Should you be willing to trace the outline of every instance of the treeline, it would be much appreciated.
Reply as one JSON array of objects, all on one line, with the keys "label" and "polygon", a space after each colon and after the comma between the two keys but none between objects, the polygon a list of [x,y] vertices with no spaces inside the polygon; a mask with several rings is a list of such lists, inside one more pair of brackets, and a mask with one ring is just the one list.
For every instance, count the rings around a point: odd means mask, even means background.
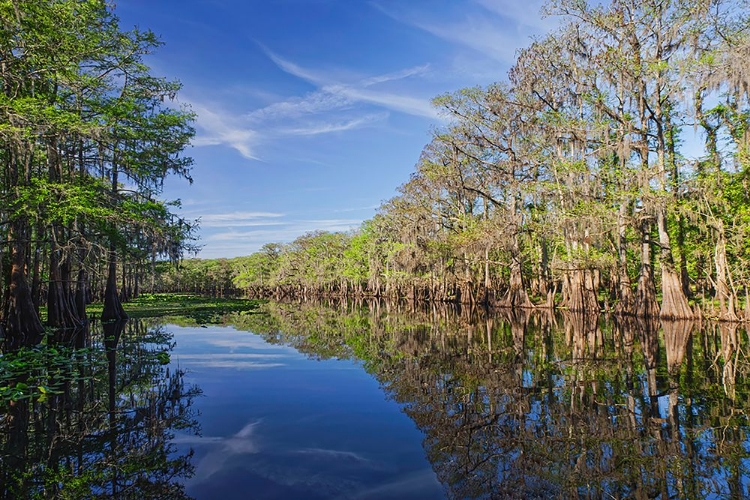
[{"label": "treeline", "polygon": [[160,258],[178,258],[191,241],[194,225],[172,214],[173,204],[158,199],[165,176],[174,174],[188,178],[192,159],[180,155],[193,135],[193,113],[170,104],[181,85],[153,75],[143,59],[161,44],[151,31],[122,31],[110,3],[103,0],[1,0],[0,5],[0,274],[2,278],[0,335],[9,349],[38,343],[44,330],[39,309],[46,305],[46,323],[59,329],[63,337],[85,319],[85,304],[95,295],[105,302],[103,320],[126,318],[119,299],[138,292],[140,276]]},{"label": "treeline", "polygon": [[[225,284],[255,293],[300,294],[355,294],[491,304],[504,307],[561,306],[574,311],[609,309],[624,314],[670,319],[694,317],[703,302],[723,320],[739,320],[750,283],[750,164],[748,160],[750,57],[749,11],[744,3],[721,0],[613,0],[604,4],[574,0],[552,0],[546,7],[547,14],[564,16],[559,28],[520,51],[506,81],[484,88],[470,88],[434,99],[449,121],[424,149],[411,177],[371,220],[353,234],[313,233],[286,245],[271,245],[249,257],[224,263],[232,269]],[[197,264],[185,265],[181,286],[201,287],[183,280]]]}]

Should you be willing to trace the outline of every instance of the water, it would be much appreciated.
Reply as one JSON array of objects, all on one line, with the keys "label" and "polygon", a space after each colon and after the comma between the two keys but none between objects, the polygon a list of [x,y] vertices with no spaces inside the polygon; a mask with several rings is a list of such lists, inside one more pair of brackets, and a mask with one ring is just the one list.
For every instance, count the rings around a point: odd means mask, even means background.
[{"label": "water", "polygon": [[[50,496],[121,498],[717,498],[740,498],[749,494],[748,384],[748,332],[737,325],[616,321],[604,317],[556,316],[518,312],[488,317],[476,311],[434,307],[423,310],[373,303],[363,308],[348,305],[268,304],[267,314],[234,314],[222,325],[199,325],[175,318],[128,324],[106,334],[93,330],[85,343],[90,347],[65,369],[33,371],[25,379],[31,387],[43,380],[55,393],[19,399],[0,419],[0,485],[6,485],[4,498],[29,497],[43,492]],[[0,393],[11,382],[0,373]]]},{"label": "water", "polygon": [[202,437],[179,433],[175,440],[183,450],[191,446],[194,452],[195,475],[187,481],[187,493],[198,498],[245,499],[252,492],[252,498],[306,499],[329,498],[443,498],[443,491],[421,447],[422,435],[396,402],[386,398],[375,379],[364,371],[359,363],[349,360],[313,360],[289,347],[269,344],[257,335],[227,327],[189,328],[167,325],[176,343],[172,364],[186,371],[185,382],[199,384],[204,394],[194,404],[201,414]]}]

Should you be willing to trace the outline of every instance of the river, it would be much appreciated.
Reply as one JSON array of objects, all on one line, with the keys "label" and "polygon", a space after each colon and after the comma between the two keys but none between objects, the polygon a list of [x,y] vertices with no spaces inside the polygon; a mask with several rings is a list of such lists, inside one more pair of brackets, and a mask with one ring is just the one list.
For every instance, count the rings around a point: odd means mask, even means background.
[{"label": "river", "polygon": [[366,498],[737,498],[748,495],[749,477],[747,332],[732,324],[616,321],[612,318],[523,312],[489,316],[477,310],[384,304],[269,304],[263,313],[239,313],[226,316],[221,324],[200,325],[189,319],[164,318],[109,327],[109,333],[93,329],[82,353],[47,394],[17,401],[0,420],[2,480],[18,491],[66,497],[271,499]]}]

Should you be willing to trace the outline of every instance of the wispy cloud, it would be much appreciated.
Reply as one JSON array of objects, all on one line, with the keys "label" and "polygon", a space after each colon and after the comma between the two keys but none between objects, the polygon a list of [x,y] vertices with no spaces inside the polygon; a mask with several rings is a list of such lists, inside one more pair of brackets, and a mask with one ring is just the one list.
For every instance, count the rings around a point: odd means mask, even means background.
[{"label": "wispy cloud", "polygon": [[423,75],[428,72],[430,68],[429,64],[422,65],[387,74],[372,77],[361,80],[361,85],[367,87],[374,85],[391,81],[399,80],[410,77],[419,75]]},{"label": "wispy cloud", "polygon": [[464,45],[496,60],[508,64],[512,63],[516,54],[517,36],[498,29],[497,25],[485,19],[471,17],[459,23],[451,24],[432,23],[414,20],[411,24],[441,38]]},{"label": "wispy cloud", "polygon": [[422,65],[382,75],[364,78],[351,82],[334,81],[324,73],[304,68],[283,58],[267,49],[264,49],[269,57],[282,71],[318,86],[319,89],[308,96],[314,104],[328,103],[341,107],[346,105],[353,106],[358,103],[373,104],[387,109],[412,115],[435,119],[439,116],[430,103],[430,99],[423,97],[391,92],[371,88],[379,84],[400,80],[425,73],[430,65]]},{"label": "wispy cloud", "polygon": [[340,123],[325,123],[313,124],[308,126],[288,129],[283,129],[282,132],[294,135],[315,135],[336,132],[340,132],[360,127],[364,125],[387,119],[389,115],[388,113],[383,113],[379,114],[374,114]]},{"label": "wispy cloud", "polygon": [[285,363],[276,361],[272,358],[277,358],[281,356],[249,354],[195,354],[193,355],[181,355],[177,356],[177,360],[182,364],[189,367],[191,370],[195,368],[223,368],[237,370],[256,370],[286,367]]},{"label": "wispy cloud", "polygon": [[548,17],[541,16],[542,7],[547,3],[546,0],[526,0],[522,2],[517,0],[474,0],[477,4],[499,16],[507,20],[512,24],[516,26],[519,32],[532,30],[541,32],[550,30],[558,24],[554,18]]},{"label": "wispy cloud", "polygon": [[259,133],[230,113],[219,109],[219,105],[211,105],[189,100],[191,109],[196,112],[197,118],[196,122],[198,133],[193,142],[194,146],[226,145],[234,149],[247,159],[257,160],[254,149],[259,140]]},{"label": "wispy cloud", "polygon": [[[331,72],[305,68],[276,54],[261,45],[268,57],[284,72],[311,84],[318,88],[301,96],[290,96],[256,109],[239,113],[233,113],[219,106],[195,100],[187,101],[198,116],[197,122],[198,134],[193,144],[197,146],[226,145],[234,149],[247,159],[257,160],[261,158],[257,151],[260,145],[292,136],[307,136],[343,132],[368,126],[388,119],[390,112],[398,112],[437,120],[438,115],[431,105],[429,98],[388,91],[380,87],[385,84],[425,74],[429,69],[429,65],[416,66],[380,75],[352,78],[348,81],[332,78]],[[372,107],[383,109],[378,113],[372,113]]]},{"label": "wispy cloud", "polygon": [[234,211],[236,212],[207,214],[201,217],[201,227],[206,228],[214,228],[255,226],[266,226],[284,224],[276,220],[285,214],[268,212],[250,212]]},{"label": "wispy cloud", "polygon": [[321,85],[325,84],[328,80],[316,72],[304,68],[293,62],[287,60],[279,56],[264,46],[261,46],[268,57],[282,70],[287,73],[312,83]]},{"label": "wispy cloud", "polygon": [[236,434],[223,438],[210,438],[204,441],[195,442],[210,445],[210,451],[201,459],[195,465],[195,475],[191,478],[191,482],[198,483],[204,482],[215,474],[222,471],[226,463],[234,459],[239,455],[253,454],[259,452],[256,429],[262,420],[250,421]]},{"label": "wispy cloud", "polygon": [[293,96],[285,100],[278,101],[262,108],[247,113],[244,118],[253,123],[263,123],[264,121],[273,120],[292,119],[326,112],[334,110],[342,110],[351,109],[353,105],[352,101],[345,96],[333,94],[321,91],[314,91],[302,97]]},{"label": "wispy cloud", "polygon": [[397,21],[420,29],[446,41],[469,48],[484,56],[506,65],[512,64],[515,59],[517,49],[528,44],[530,37],[548,30],[556,24],[554,20],[542,19],[539,13],[543,4],[543,0],[531,0],[520,2],[516,0],[474,0],[475,7],[463,6],[461,14],[451,19],[445,17],[435,18],[431,12],[419,11],[410,8],[404,3],[386,5],[382,2],[373,2],[372,5],[386,15]]},{"label": "wispy cloud", "polygon": [[379,91],[371,91],[366,86],[330,85],[323,88],[325,92],[347,98],[353,102],[359,102],[377,105],[385,108],[415,116],[420,116],[433,119],[439,118],[438,114],[431,104],[429,100],[405,95]]},{"label": "wispy cloud", "polygon": [[290,242],[303,234],[315,231],[344,232],[358,228],[361,224],[362,219],[335,219],[319,219],[280,221],[276,224],[265,224],[270,227],[255,227],[248,225],[224,226],[227,230],[218,229],[219,232],[204,236],[202,240],[203,246],[200,257],[207,258],[248,255],[256,251],[265,244],[271,242],[278,242],[283,243]]},{"label": "wispy cloud", "polygon": [[341,209],[333,210],[334,213],[357,212],[358,211],[373,210],[377,209],[381,205],[368,205],[370,206],[359,207],[345,208]]},{"label": "wispy cloud", "polygon": [[[281,70],[314,86],[314,90],[304,94],[281,97],[265,106],[237,113],[216,105],[193,100],[192,107],[198,114],[197,126],[199,133],[194,142],[196,146],[225,145],[234,149],[247,159],[257,160],[262,156],[258,151],[262,145],[291,136],[306,136],[344,132],[386,120],[392,111],[439,121],[439,115],[429,102],[433,96],[393,89],[393,82],[414,78],[423,78],[434,73],[428,63],[377,75],[355,75],[339,68],[311,67],[289,59],[256,42],[265,55]],[[473,0],[454,16],[436,17],[435,11],[417,10],[408,3],[380,0],[370,4],[396,21],[414,27],[460,47],[471,48],[484,62],[480,65],[472,65],[463,58],[453,69],[466,75],[466,67],[484,68],[484,77],[499,77],[513,63],[518,48],[527,45],[530,37],[547,31],[559,22],[554,18],[543,18],[539,15],[544,0]],[[501,63],[504,68],[487,69],[487,60]],[[381,114],[372,114],[373,107],[382,109]],[[265,100],[277,97],[264,92]]]},{"label": "wispy cloud", "polygon": [[271,241],[290,241],[300,235],[309,232],[318,230],[335,232],[338,231],[345,231],[359,227],[361,223],[361,219],[320,219],[314,220],[294,221],[278,225],[283,227],[281,227],[270,230],[261,230],[239,231],[234,230],[213,234],[205,239],[206,243],[228,241],[236,243],[265,243]]}]

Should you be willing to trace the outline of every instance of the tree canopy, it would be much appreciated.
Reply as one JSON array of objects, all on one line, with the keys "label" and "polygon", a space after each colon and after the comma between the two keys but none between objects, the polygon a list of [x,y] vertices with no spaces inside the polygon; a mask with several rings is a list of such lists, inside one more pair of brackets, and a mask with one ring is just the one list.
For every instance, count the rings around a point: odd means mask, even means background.
[{"label": "tree canopy", "polygon": [[[43,330],[39,315],[40,305],[47,304],[47,322],[51,327],[74,328],[85,316],[85,303],[93,293],[106,300],[105,319],[123,317],[120,298],[137,291],[139,271],[159,256],[176,258],[190,245],[194,224],[173,214],[174,205],[159,199],[164,178],[171,173],[188,179],[192,160],[182,154],[193,135],[193,114],[173,101],[181,85],[153,75],[145,60],[161,44],[151,31],[122,31],[109,3],[102,0],[4,0],[0,2],[0,228],[0,273],[3,277],[2,310],[6,347],[13,348],[37,343]],[[130,277],[118,293],[118,263],[122,264],[121,275]],[[102,284],[108,281],[105,295]]]}]

